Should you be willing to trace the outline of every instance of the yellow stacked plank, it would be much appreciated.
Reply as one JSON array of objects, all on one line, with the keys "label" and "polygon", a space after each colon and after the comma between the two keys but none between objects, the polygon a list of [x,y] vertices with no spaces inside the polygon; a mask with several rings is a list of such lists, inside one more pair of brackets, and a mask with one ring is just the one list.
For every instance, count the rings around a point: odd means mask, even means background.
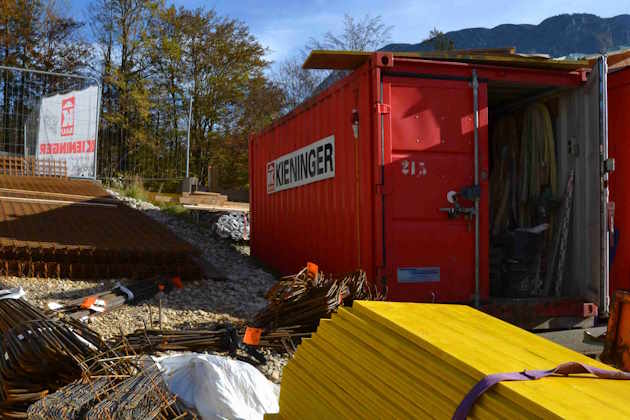
[{"label": "yellow stacked plank", "polygon": [[[353,308],[343,308],[330,320],[321,320],[319,328],[312,338],[303,341],[293,358],[284,369],[280,395],[280,413],[267,418],[295,419],[312,418],[320,420],[334,418],[450,418],[468,391],[480,380],[489,374],[537,369],[551,369],[564,362],[575,361],[606,369],[613,368],[466,306],[363,301],[354,303]],[[630,418],[630,404],[626,401],[630,391],[630,381],[597,379],[589,374],[569,377],[550,377],[535,381],[499,383],[478,400],[470,414],[474,418]]]}]

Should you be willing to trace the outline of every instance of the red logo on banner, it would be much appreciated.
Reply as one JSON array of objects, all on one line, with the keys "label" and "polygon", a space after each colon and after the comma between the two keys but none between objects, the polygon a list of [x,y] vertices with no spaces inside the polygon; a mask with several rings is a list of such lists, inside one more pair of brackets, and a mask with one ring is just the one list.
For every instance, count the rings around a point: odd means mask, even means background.
[{"label": "red logo on banner", "polygon": [[74,134],[75,108],[75,98],[73,95],[72,97],[62,100],[61,107],[61,136],[71,136]]}]

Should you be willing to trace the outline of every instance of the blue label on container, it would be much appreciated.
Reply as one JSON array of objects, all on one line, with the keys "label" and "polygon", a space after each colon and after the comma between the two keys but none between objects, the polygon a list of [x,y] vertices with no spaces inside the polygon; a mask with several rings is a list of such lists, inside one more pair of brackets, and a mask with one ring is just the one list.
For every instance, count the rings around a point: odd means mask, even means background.
[{"label": "blue label on container", "polygon": [[403,283],[412,283],[435,282],[440,282],[440,267],[399,267],[397,270],[397,274],[398,282]]}]

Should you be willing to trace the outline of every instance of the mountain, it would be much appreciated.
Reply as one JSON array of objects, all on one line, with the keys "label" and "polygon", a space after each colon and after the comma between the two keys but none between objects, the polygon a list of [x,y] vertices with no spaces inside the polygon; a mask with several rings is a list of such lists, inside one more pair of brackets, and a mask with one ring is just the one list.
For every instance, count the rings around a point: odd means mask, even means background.
[{"label": "mountain", "polygon": [[[603,18],[590,14],[563,14],[546,19],[537,25],[525,24],[502,24],[491,29],[485,28],[469,28],[446,33],[446,37],[453,42],[456,49],[516,47],[518,53],[543,53],[558,57],[576,53],[591,54],[614,50],[624,46],[630,46],[630,15],[624,14],[609,18]],[[404,44],[400,43],[387,45],[381,50],[388,51],[430,51],[434,49],[432,41],[424,41],[417,44]]]}]

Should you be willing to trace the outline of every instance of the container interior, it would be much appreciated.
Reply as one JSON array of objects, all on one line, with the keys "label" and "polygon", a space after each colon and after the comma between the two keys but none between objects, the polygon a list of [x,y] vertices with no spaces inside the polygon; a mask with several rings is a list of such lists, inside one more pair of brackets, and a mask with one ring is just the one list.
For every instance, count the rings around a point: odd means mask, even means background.
[{"label": "container interior", "polygon": [[488,82],[489,128],[488,133],[489,151],[489,174],[490,248],[489,253],[490,295],[495,298],[579,298],[598,303],[600,293],[600,234],[599,191],[600,187],[599,162],[599,137],[587,113],[593,101],[585,87],[559,90],[551,87]]}]

